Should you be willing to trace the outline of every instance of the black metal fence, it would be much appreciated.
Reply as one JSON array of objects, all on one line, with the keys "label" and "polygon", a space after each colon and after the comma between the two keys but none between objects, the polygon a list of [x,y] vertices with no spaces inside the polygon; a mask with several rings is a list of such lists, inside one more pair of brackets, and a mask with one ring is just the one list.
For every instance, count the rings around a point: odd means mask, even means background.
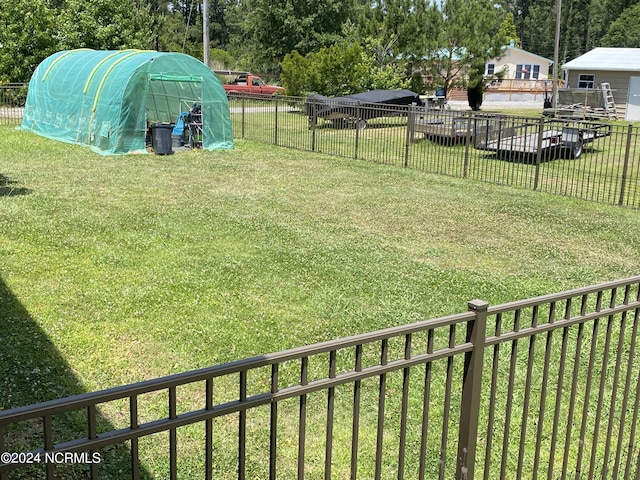
[{"label": "black metal fence", "polygon": [[[427,172],[530,189],[548,193],[640,209],[640,129],[637,125],[582,118],[534,118],[432,108],[351,104],[341,109],[339,105],[328,113],[322,111],[322,105],[297,97],[282,97],[235,96],[229,100],[235,138],[243,138],[286,147],[411,168]],[[21,121],[27,90],[27,84],[0,85],[0,124],[18,125]]]},{"label": "black metal fence", "polygon": [[323,106],[301,98],[287,97],[260,98],[240,97],[230,101],[235,137],[270,143],[280,146],[417,169],[422,171],[519,187],[593,201],[635,208],[640,207],[640,127],[601,119],[571,118],[533,118],[503,115],[490,115],[478,112],[406,107],[402,114],[398,114],[397,107],[364,105],[350,105],[342,111],[337,108],[327,114],[322,114]]},{"label": "black metal fence", "polygon": [[27,84],[14,83],[10,84],[0,84],[0,125],[17,125],[21,123],[25,105],[28,87]]},{"label": "black metal fence", "polygon": [[[66,478],[67,459],[87,463],[85,475],[94,478],[140,478],[141,465],[157,478],[247,478],[478,479],[639,478],[640,357],[636,353],[640,322],[640,276],[492,307],[479,300],[470,302],[468,312],[243,360],[130,385],[0,412],[0,478]],[[98,461],[115,445],[124,445],[129,467],[112,472],[110,463]],[[61,438],[60,422],[74,413],[85,422],[75,436]],[[101,431],[100,413],[120,427]]]}]

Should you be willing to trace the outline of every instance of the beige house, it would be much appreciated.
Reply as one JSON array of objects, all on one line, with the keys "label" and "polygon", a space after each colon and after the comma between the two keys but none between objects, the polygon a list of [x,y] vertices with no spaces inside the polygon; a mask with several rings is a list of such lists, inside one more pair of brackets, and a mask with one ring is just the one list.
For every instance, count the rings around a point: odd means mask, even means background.
[{"label": "beige house", "polygon": [[553,61],[511,45],[505,48],[504,55],[500,58],[492,59],[485,64],[485,77],[496,77],[485,93],[485,100],[543,100],[547,90],[552,90],[548,81],[550,74],[550,69]]},{"label": "beige house", "polygon": [[594,97],[602,102],[602,83],[610,86],[618,117],[634,121],[640,120],[640,48],[603,48],[599,47],[592,50],[562,66],[566,86],[575,98],[579,99],[588,97],[590,93],[595,93]]},{"label": "beige house", "polygon": [[[499,59],[493,59],[486,63],[485,68],[485,76],[499,75],[504,75],[501,79],[506,80],[532,81],[545,80],[549,79],[549,70],[553,61],[532,53],[513,46],[507,46],[503,57]],[[498,72],[505,72],[501,74]]]}]

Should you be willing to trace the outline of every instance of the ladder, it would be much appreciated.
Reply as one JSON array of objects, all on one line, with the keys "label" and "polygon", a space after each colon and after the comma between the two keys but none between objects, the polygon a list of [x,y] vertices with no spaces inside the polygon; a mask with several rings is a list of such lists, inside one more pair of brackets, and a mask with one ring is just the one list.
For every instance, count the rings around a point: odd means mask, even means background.
[{"label": "ladder", "polygon": [[602,91],[604,102],[604,107],[606,115],[610,119],[618,119],[616,107],[611,88],[609,83],[602,83],[600,86]]}]

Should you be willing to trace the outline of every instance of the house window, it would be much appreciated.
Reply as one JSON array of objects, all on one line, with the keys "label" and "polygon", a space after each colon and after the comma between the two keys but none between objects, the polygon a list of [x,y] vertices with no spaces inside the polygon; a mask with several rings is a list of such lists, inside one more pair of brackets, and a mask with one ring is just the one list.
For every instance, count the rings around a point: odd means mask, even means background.
[{"label": "house window", "polygon": [[485,67],[485,75],[488,76],[493,76],[495,73],[495,64],[491,63],[487,63]]},{"label": "house window", "polygon": [[515,78],[518,79],[536,79],[536,80],[540,78],[540,65],[524,64],[517,64],[516,67]]},{"label": "house window", "polygon": [[587,89],[594,88],[595,84],[595,75],[593,74],[579,74],[578,79],[578,88],[585,88]]}]

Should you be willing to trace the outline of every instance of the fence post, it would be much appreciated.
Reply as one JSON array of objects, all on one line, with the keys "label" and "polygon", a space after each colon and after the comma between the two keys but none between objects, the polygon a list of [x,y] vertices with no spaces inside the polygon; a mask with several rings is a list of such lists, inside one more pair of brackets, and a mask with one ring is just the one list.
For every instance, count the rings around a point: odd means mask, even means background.
[{"label": "fence post", "polygon": [[415,103],[414,103],[408,107],[408,115],[407,130],[405,140],[404,168],[408,167],[409,163],[409,153],[411,144],[414,142],[415,118]]},{"label": "fence post", "polygon": [[541,116],[538,131],[537,148],[536,159],[536,163],[534,185],[534,191],[538,189],[539,181],[540,170],[542,151],[542,147],[544,131],[544,117]]},{"label": "fence post", "polygon": [[241,100],[242,102],[242,106],[241,111],[242,109],[241,120],[241,129],[242,139],[246,138],[245,137],[245,97],[243,96]]},{"label": "fence post", "polygon": [[354,155],[354,159],[358,159],[359,147],[359,131],[358,124],[362,114],[361,102],[359,101],[357,102],[356,117],[355,134]]},{"label": "fence post", "polygon": [[[6,452],[5,437],[5,429],[3,425],[0,425],[0,452]],[[0,480],[8,480],[8,473],[6,472],[0,472]]]},{"label": "fence post", "polygon": [[469,155],[470,151],[472,138],[471,129],[473,115],[473,111],[469,111],[467,115],[467,129],[465,139],[465,150],[463,172],[463,178],[468,178],[469,159]]},{"label": "fence post", "polygon": [[278,146],[278,99],[276,95],[275,102],[275,114],[274,125],[274,144]]},{"label": "fence post", "polygon": [[316,137],[317,111],[317,103],[314,101],[312,101],[311,106],[311,116],[309,120],[310,124],[310,127],[312,131],[311,144],[311,151],[315,153]]},{"label": "fence post", "polygon": [[472,343],[473,349],[465,355],[464,376],[463,381],[457,457],[456,466],[456,480],[472,480],[474,476],[475,457],[478,431],[483,366],[485,345],[486,326],[488,303],[480,300],[474,300],[468,303],[468,310],[475,312],[475,318],[467,324],[466,341]]},{"label": "fence post", "polygon": [[631,147],[631,142],[633,130],[633,125],[629,123],[627,131],[627,137],[626,148],[624,158],[623,170],[621,180],[620,194],[618,202],[619,206],[623,206],[624,197],[624,193],[626,186],[626,180],[627,176],[630,153]]}]

